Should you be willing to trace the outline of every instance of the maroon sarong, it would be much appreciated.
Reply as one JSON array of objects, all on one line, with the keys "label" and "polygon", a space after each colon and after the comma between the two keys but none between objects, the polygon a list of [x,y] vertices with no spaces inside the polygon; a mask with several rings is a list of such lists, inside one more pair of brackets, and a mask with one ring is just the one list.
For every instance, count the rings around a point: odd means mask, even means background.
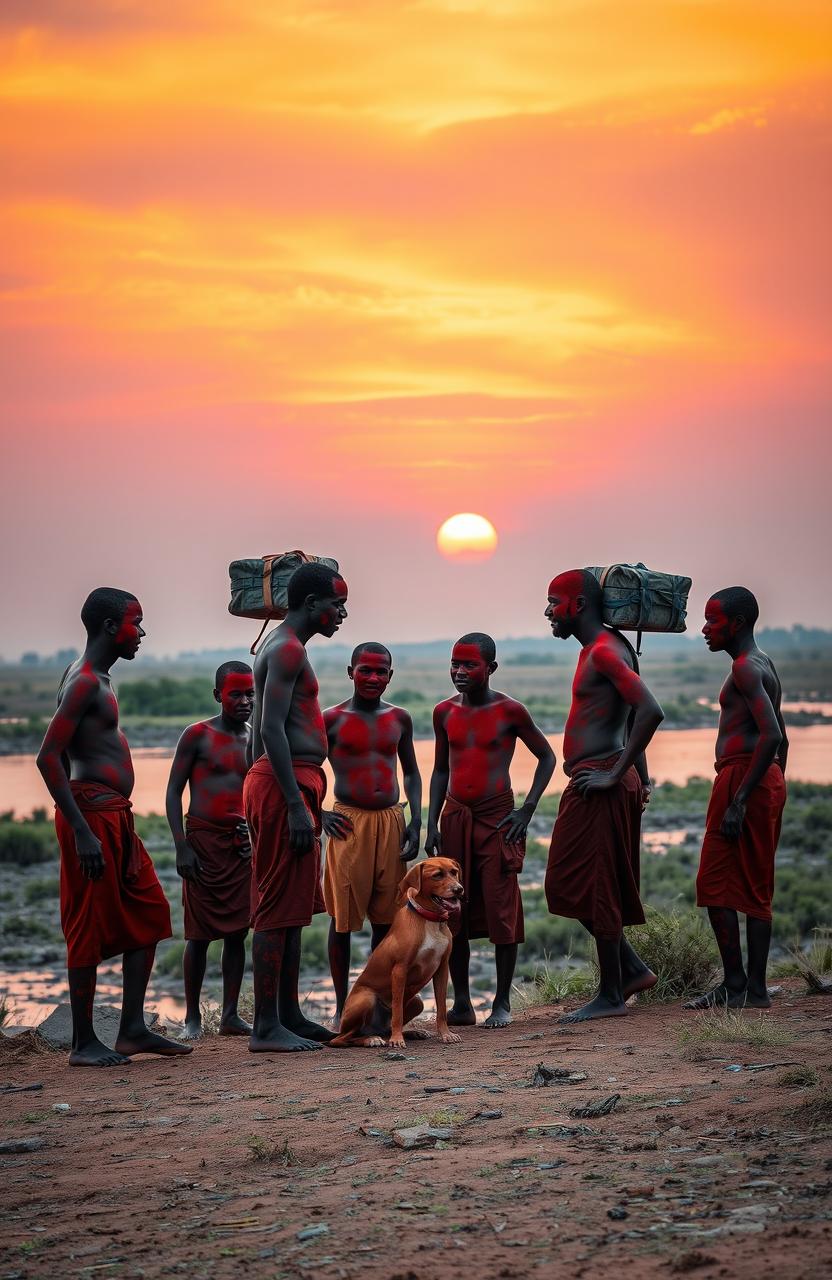
[{"label": "maroon sarong", "polygon": [[312,851],[299,854],[289,847],[288,805],[267,757],[262,755],[246,775],[243,791],[244,806],[252,844],[251,919],[255,932],[309,925],[313,914],[325,911],[321,882],[321,809],[326,789],[326,776],[319,766],[310,763],[293,761],[293,770],[305,804],[313,821],[315,834]]},{"label": "maroon sarong", "polygon": [[697,882],[697,905],[707,907],[723,907],[740,911],[754,918],[771,920],[775,854],[779,838],[786,795],[786,785],[780,764],[774,761],[748,798],[743,826],[738,840],[728,840],[721,834],[720,827],[726,811],[746,773],[751,759],[750,753],[721,758],[716,763],[716,775],[709,803]]},{"label": "maroon sarong", "polygon": [[493,944],[509,945],[524,942],[524,918],[518,879],[525,851],[524,846],[507,844],[503,830],[497,830],[497,824],[514,809],[513,791],[509,790],[472,804],[464,804],[448,794],[440,820],[440,831],[443,856],[454,858],[460,864],[465,893],[459,929],[451,929],[470,938],[488,937]]},{"label": "maroon sarong", "polygon": [[251,858],[239,855],[239,840],[235,827],[225,826],[188,814],[186,818],[186,833],[188,842],[198,856],[201,868],[198,880],[182,880],[185,940],[210,941],[249,929],[251,907]]},{"label": "maroon sarong", "polygon": [[[639,893],[640,871],[641,780],[632,766],[614,788],[581,796],[571,780],[562,795],[551,841],[545,881],[545,892],[550,913],[585,921],[596,937],[613,940],[621,934],[622,926],[643,923],[645,919]],[[609,769],[618,758],[617,754],[606,759],[581,761],[574,769]]]},{"label": "maroon sarong", "polygon": [[60,877],[61,923],[67,946],[67,967],[72,968],[93,966],[105,959],[133,950],[155,946],[159,941],[172,936],[170,909],[149,855],[135,832],[131,801],[102,783],[74,780],[70,785],[77,804],[92,831],[101,844],[104,867],[103,878],[93,881],[83,875],[77,853],[73,829],[60,810],[56,809],[55,823],[61,858]]}]

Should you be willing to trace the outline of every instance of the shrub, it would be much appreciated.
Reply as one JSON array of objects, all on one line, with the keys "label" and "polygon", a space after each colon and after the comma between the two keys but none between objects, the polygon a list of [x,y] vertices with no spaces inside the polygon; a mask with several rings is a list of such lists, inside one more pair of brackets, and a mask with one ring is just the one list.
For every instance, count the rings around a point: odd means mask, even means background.
[{"label": "shrub", "polygon": [[57,860],[57,843],[52,825],[38,821],[16,821],[3,818],[0,822],[0,863],[12,863],[23,866]]},{"label": "shrub", "polygon": [[33,904],[48,899],[57,899],[59,892],[59,877],[39,877],[29,881],[25,884],[23,892],[24,901],[28,904]]},{"label": "shrub", "polygon": [[726,1043],[746,1045],[760,1048],[785,1045],[792,1042],[793,1037],[769,1017],[761,1013],[754,1016],[745,1016],[742,1010],[722,1009],[715,1008],[696,1015],[691,1022],[678,1030],[679,1045],[693,1047],[713,1043]]},{"label": "shrub", "polygon": [[718,962],[718,953],[712,932],[701,917],[692,912],[660,912],[649,907],[646,912],[646,924],[627,929],[627,938],[644,961],[657,975],[658,983],[651,991],[642,994],[641,999],[663,1002],[680,1000],[705,989],[712,983]]}]

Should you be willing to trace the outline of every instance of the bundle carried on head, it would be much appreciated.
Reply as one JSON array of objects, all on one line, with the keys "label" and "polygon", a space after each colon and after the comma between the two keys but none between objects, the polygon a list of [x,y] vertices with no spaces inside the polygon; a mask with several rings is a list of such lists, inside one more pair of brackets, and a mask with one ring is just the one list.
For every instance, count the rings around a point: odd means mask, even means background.
[{"label": "bundle carried on head", "polygon": [[636,564],[615,564],[604,567],[591,566],[586,569],[597,578],[603,590],[603,619],[606,624],[618,630],[635,631],[639,633],[638,649],[642,632],[680,633],[686,630],[687,599],[691,586],[691,578],[652,570],[640,562]]},{"label": "bundle carried on head", "polygon": [[[268,621],[284,619],[288,611],[288,583],[295,570],[305,563],[319,563],[337,572],[340,567],[335,559],[310,554],[298,549],[254,558],[237,560],[228,565],[232,593],[228,611],[235,616]],[[265,624],[251,648],[253,654],[265,628]]]}]

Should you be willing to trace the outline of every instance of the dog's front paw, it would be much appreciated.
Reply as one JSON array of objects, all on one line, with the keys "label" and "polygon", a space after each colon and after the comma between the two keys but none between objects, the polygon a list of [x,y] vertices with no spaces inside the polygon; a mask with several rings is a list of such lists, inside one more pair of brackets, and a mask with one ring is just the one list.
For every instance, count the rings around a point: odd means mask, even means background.
[{"label": "dog's front paw", "polygon": [[461,1037],[456,1033],[450,1031],[446,1031],[443,1033],[439,1033],[438,1037],[443,1044],[461,1043]]},{"label": "dog's front paw", "polygon": [[366,1042],[366,1046],[375,1048],[378,1047],[384,1047],[386,1043],[383,1037],[375,1036],[373,1037],[369,1037]]},{"label": "dog's front paw", "polygon": [[403,1035],[395,1036],[391,1036],[387,1043],[389,1048],[394,1049],[403,1049],[406,1047],[405,1040]]}]

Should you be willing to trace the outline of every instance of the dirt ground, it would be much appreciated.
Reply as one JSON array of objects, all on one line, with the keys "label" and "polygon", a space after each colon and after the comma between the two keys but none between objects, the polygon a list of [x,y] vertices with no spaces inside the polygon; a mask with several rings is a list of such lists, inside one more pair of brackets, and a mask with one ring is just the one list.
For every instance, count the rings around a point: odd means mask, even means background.
[{"label": "dirt ground", "polygon": [[[764,1020],[790,1037],[788,1043],[757,1048],[709,1042],[687,1050],[678,1043],[678,1027],[696,1025],[697,1015],[666,1006],[635,1007],[624,1019],[558,1028],[551,1009],[529,1011],[503,1032],[467,1028],[459,1047],[412,1041],[404,1057],[381,1050],[331,1050],[294,1056],[250,1056],[245,1041],[209,1038],[187,1060],[141,1059],[115,1071],[69,1070],[62,1054],[35,1051],[31,1037],[0,1041],[1,1139],[42,1138],[45,1144],[23,1154],[0,1154],[3,1247],[0,1277],[233,1277],[366,1277],[387,1280],[444,1280],[461,1272],[485,1280],[515,1280],[527,1276],[597,1277],[626,1265],[633,1277],[806,1277],[822,1275],[832,1258],[832,1117],[830,1113],[832,1000],[802,996],[793,981]],[[427,1149],[403,1150],[389,1137],[392,1130],[421,1122],[450,1129],[450,1137]],[[529,1088],[537,1063],[586,1074],[586,1080]],[[777,1081],[794,1061],[816,1068],[818,1084],[800,1089]],[[574,1118],[570,1110],[618,1093],[621,1102],[602,1118]],[[43,1085],[34,1092],[4,1091],[25,1084]]]}]

